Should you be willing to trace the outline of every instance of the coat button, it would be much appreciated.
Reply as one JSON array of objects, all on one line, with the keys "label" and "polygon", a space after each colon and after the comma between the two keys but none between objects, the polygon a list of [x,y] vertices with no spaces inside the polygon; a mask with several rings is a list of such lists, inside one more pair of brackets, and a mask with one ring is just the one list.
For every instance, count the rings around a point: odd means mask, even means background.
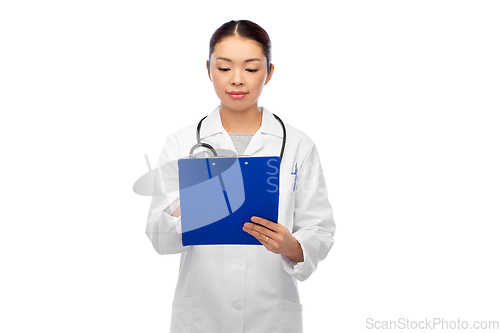
[{"label": "coat button", "polygon": [[240,302],[236,302],[233,306],[235,310],[236,309],[237,311],[241,311],[243,307],[243,306]]}]

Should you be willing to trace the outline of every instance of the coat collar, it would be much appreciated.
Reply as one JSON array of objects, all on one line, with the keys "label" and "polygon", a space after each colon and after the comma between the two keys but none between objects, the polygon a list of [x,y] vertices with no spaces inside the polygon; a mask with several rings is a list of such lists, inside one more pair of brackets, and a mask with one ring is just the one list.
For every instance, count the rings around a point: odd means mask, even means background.
[{"label": "coat collar", "polygon": [[[209,136],[219,133],[227,133],[222,124],[220,114],[220,104],[203,120],[200,131],[200,138],[203,139]],[[275,118],[273,114],[264,107],[260,106],[262,107],[258,107],[259,112],[263,113],[262,121],[261,126],[257,132],[260,132],[266,134],[271,134],[281,138],[283,137],[282,127],[278,120]]]},{"label": "coat collar", "polygon": [[[203,139],[213,136],[214,141],[216,142],[220,149],[227,149],[235,151],[234,145],[229,135],[222,124],[220,114],[220,104],[203,120],[200,131],[200,138],[203,143]],[[275,118],[273,114],[264,107],[257,107],[262,114],[262,119],[261,126],[252,138],[243,155],[252,155],[263,147],[263,134],[272,135],[283,139],[283,130],[279,121]]]}]

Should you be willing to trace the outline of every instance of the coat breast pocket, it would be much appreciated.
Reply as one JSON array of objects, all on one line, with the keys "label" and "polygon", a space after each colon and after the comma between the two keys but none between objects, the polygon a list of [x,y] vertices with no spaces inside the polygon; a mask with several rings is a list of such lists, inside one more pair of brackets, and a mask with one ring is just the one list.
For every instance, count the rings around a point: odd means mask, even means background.
[{"label": "coat breast pocket", "polygon": [[279,303],[280,323],[279,328],[279,332],[285,333],[303,333],[302,308],[302,304],[280,298]]},{"label": "coat breast pocket", "polygon": [[290,202],[290,207],[294,207],[295,199],[297,188],[297,179],[296,175],[292,174],[287,177],[288,181],[285,187],[285,189],[287,193],[287,197],[289,198]]},{"label": "coat breast pocket", "polygon": [[293,189],[294,185],[295,175],[287,174],[282,174],[280,181],[280,192],[279,205],[280,209],[279,218],[279,222],[287,227],[291,232],[293,229],[294,217],[296,201],[295,197],[297,193]]},{"label": "coat breast pocket", "polygon": [[171,327],[170,330],[171,333],[191,333],[192,313],[192,297],[189,298],[185,298],[175,299],[172,302]]},{"label": "coat breast pocket", "polygon": [[286,194],[292,197],[295,193],[297,190],[297,184],[296,182],[297,178],[295,174],[286,174],[288,175],[283,175],[283,176],[280,181],[281,181],[280,188],[280,193],[286,192]]}]

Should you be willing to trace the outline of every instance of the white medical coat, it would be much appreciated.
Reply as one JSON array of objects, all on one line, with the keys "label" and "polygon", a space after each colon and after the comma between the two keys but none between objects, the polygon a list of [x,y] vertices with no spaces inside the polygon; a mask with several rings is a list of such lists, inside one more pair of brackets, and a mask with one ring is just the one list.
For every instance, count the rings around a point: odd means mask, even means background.
[{"label": "white medical coat", "polygon": [[[336,228],[317,149],[313,141],[301,131],[285,123],[287,131],[286,144],[280,169],[280,185],[278,222],[288,228],[301,245],[305,261],[297,263],[285,256],[268,251],[263,245],[222,245],[182,246],[182,215],[178,218],[171,216],[179,204],[179,193],[153,197],[147,221],[146,233],[158,254],[181,254],[178,280],[172,305],[171,322],[171,333],[243,333],[284,332],[289,333],[302,332],[302,308],[296,280],[305,281],[315,270],[319,262],[325,259],[333,244],[333,237]],[[260,156],[280,156],[282,140],[282,126],[269,110],[259,106],[262,117],[261,126],[252,138],[243,155]],[[197,122],[168,136],[159,157],[158,166],[188,155],[191,147],[197,143],[196,134]],[[220,104],[202,122],[200,137],[202,141],[210,144],[216,149],[236,150],[229,135],[222,125],[220,114]],[[290,173],[295,162],[299,168],[294,192],[293,188],[295,176]]]}]

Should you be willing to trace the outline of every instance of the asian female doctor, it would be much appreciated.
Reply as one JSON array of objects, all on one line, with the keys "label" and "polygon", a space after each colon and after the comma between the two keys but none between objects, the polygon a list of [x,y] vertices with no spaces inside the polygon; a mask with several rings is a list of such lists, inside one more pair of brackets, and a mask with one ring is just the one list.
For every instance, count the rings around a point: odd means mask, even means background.
[{"label": "asian female doctor", "polygon": [[[303,332],[302,308],[296,280],[305,281],[316,269],[319,262],[325,259],[331,248],[336,227],[333,217],[317,148],[312,140],[297,128],[284,124],[286,131],[286,143],[280,169],[280,183],[278,221],[269,221],[257,216],[241,227],[263,245],[222,245],[182,246],[182,226],[178,192],[168,196],[153,196],[147,222],[146,233],[158,254],[181,254],[178,280],[172,305],[170,333],[220,333]],[[228,21],[217,29],[211,38],[207,63],[208,75],[221,102],[203,121],[200,130],[200,140],[218,149],[225,149],[252,156],[278,156],[284,139],[283,127],[269,110],[257,104],[264,87],[271,79],[274,69],[271,59],[271,44],[268,34],[258,25],[248,20]],[[168,136],[159,157],[158,166],[185,156],[197,142],[198,121]]]}]

